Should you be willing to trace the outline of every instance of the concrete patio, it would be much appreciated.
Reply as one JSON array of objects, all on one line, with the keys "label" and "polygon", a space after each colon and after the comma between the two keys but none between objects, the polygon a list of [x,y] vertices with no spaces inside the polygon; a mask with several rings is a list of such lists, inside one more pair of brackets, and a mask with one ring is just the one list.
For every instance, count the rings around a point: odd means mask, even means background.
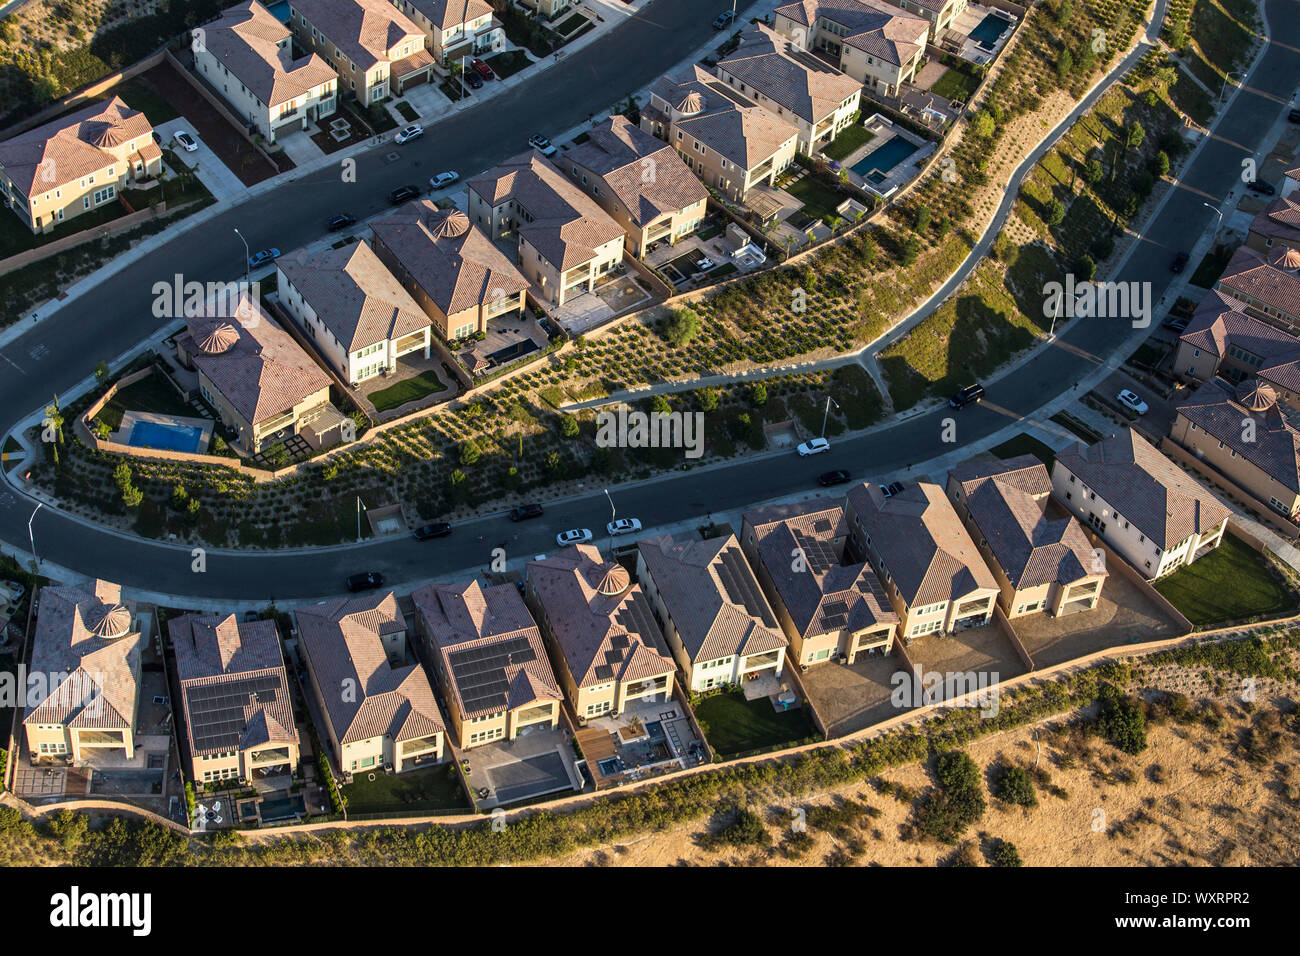
[{"label": "concrete patio", "polygon": [[477,807],[485,810],[561,791],[582,790],[583,783],[569,733],[561,725],[554,729],[544,726],[531,729],[527,728],[512,741],[504,741],[483,745],[458,753],[457,760],[469,760],[470,769],[466,777]]}]

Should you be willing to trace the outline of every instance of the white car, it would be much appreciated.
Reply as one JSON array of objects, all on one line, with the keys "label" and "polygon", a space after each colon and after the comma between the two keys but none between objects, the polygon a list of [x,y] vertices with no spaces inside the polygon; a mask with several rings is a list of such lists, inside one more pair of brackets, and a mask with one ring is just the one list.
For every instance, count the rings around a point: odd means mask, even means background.
[{"label": "white car", "polygon": [[805,457],[830,451],[829,442],[824,438],[815,438],[800,444],[797,448],[798,453],[801,457]]},{"label": "white car", "polygon": [[606,528],[610,536],[618,536],[638,532],[641,530],[642,526],[639,519],[631,518],[621,518],[607,523]]},{"label": "white car", "polygon": [[192,135],[184,131],[177,131],[173,137],[173,142],[181,147],[187,152],[193,152],[198,150],[198,144]]},{"label": "white car", "polygon": [[403,144],[422,136],[424,132],[423,127],[417,124],[413,124],[404,128],[395,135],[395,142],[398,144]]},{"label": "white car", "polygon": [[590,542],[593,538],[592,532],[588,529],[571,529],[556,535],[556,543],[560,547]]},{"label": "white car", "polygon": [[436,175],[430,179],[430,187],[435,190],[443,188],[456,182],[459,178],[458,172],[453,171],[446,171]]},{"label": "white car", "polygon": [[1117,398],[1120,404],[1139,415],[1145,414],[1149,409],[1148,404],[1141,399],[1138,395],[1130,390],[1125,389],[1119,392]]},{"label": "white car", "polygon": [[556,147],[545,137],[539,134],[532,137],[528,140],[528,145],[542,153],[545,156],[549,157],[553,155],[557,152]]}]

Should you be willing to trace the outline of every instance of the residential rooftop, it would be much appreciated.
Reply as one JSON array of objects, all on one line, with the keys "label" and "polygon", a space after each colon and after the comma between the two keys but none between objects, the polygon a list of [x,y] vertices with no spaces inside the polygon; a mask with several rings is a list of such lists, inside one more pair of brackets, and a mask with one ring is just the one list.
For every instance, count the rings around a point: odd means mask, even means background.
[{"label": "residential rooftop", "polygon": [[1263,253],[1243,244],[1233,253],[1216,286],[1232,294],[1261,303],[1267,308],[1300,322],[1300,252],[1282,247]]},{"label": "residential rooftop", "polygon": [[[828,20],[842,28],[843,32],[835,31],[844,43],[884,62],[897,66],[907,63],[920,51],[925,49],[930,24],[926,19],[909,14],[896,7],[878,0],[799,0],[776,9],[775,13],[811,29],[821,20]],[[928,9],[942,9],[931,6],[927,3]]]},{"label": "residential rooftop", "polygon": [[358,69],[368,70],[376,65],[390,60],[389,51],[400,46],[405,39],[424,39],[423,31],[408,17],[386,0],[291,0],[291,9],[302,13],[313,27],[352,61]]},{"label": "residential rooftop", "polygon": [[742,33],[739,48],[718,63],[718,68],[762,94],[811,125],[815,125],[836,111],[844,102],[862,89],[862,85],[817,57],[793,45],[788,39],[760,22],[749,27]]},{"label": "residential rooftop", "polygon": [[1271,386],[1254,379],[1246,379],[1235,386],[1219,378],[1213,378],[1205,383],[1185,401],[1179,404],[1177,411],[1207,435],[1221,443],[1293,492],[1300,494],[1300,413],[1278,400]]},{"label": "residential rooftop", "polygon": [[291,31],[256,0],[248,0],[225,10],[217,20],[201,27],[203,47],[268,108],[275,108],[338,78],[335,71],[326,60],[314,53],[294,60],[291,39]]}]

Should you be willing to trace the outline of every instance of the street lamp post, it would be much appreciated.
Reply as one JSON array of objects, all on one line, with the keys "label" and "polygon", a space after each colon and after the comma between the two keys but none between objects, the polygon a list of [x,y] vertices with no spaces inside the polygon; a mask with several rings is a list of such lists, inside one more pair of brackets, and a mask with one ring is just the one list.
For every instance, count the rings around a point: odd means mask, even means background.
[{"label": "street lamp post", "polygon": [[1207,202],[1203,202],[1202,205],[1212,210],[1218,216],[1215,233],[1215,237],[1216,243],[1219,230],[1221,229],[1223,214],[1222,210],[1219,208],[1214,206]]},{"label": "street lamp post", "polygon": [[361,513],[365,508],[359,495],[356,498],[356,503],[357,507],[356,511],[357,517],[357,542],[360,543],[362,539],[361,530]]},{"label": "street lamp post", "polygon": [[36,515],[43,506],[43,502],[39,502],[33,511],[28,521],[29,541],[31,548],[33,560],[35,567],[39,567],[40,561],[35,548],[34,539],[33,523]]},{"label": "street lamp post", "polygon": [[1059,295],[1049,332],[1048,341],[1054,340],[1054,327],[1060,316],[1063,302],[1064,291]]},{"label": "street lamp post", "polygon": [[1228,82],[1232,77],[1237,76],[1245,77],[1245,73],[1242,71],[1230,71],[1225,77],[1221,88],[1220,93],[1216,99],[1216,110],[1221,103],[1223,95],[1226,90],[1226,86]]},{"label": "street lamp post", "polygon": [[251,279],[250,264],[251,254],[249,246],[245,238],[239,230],[235,227],[234,232],[241,240],[245,247],[245,257],[244,261],[245,267],[245,276],[246,286],[251,288]]},{"label": "street lamp post", "polygon": [[[616,508],[607,488],[603,490],[610,504],[611,510],[611,526],[616,518]],[[610,537],[610,550],[612,556],[613,546],[613,534],[611,530]]]},{"label": "street lamp post", "polygon": [[833,401],[832,397],[828,394],[827,401],[824,411],[823,423],[821,431],[820,437],[824,438],[830,408],[833,403],[837,410],[840,410],[840,406]]}]

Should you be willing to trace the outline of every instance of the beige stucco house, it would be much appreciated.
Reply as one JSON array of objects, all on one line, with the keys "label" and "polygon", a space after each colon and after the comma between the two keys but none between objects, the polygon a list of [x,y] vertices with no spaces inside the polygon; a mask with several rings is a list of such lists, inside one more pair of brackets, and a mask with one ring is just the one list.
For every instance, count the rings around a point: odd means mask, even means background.
[{"label": "beige stucco house", "polygon": [[130,184],[152,179],[162,173],[162,152],[152,137],[152,127],[142,112],[132,109],[116,95],[6,140],[0,143],[0,197],[33,233],[49,232],[62,222],[118,200],[118,193]]},{"label": "beige stucco house", "polygon": [[353,96],[364,107],[393,95],[401,95],[405,88],[431,80],[435,57],[426,47],[426,35],[418,25],[387,0],[290,0],[290,27],[301,48],[319,53],[333,68],[339,77],[339,91]]},{"label": "beige stucco house", "polygon": [[1265,208],[1255,215],[1249,227],[1246,244],[1257,251],[1266,253],[1278,248],[1300,250],[1300,196],[1285,192],[1269,201]]},{"label": "beige stucco house", "polygon": [[803,50],[823,52],[833,58],[841,71],[864,85],[887,95],[896,95],[901,84],[913,82],[932,32],[932,21],[924,16],[906,12],[881,0],[800,0],[775,9],[772,28]]},{"label": "beige stucco house", "polygon": [[874,571],[865,562],[853,560],[848,551],[848,529],[843,508],[837,503],[816,500],[761,508],[743,514],[741,546],[790,644],[789,657],[803,668],[835,659],[850,665],[862,655],[889,654],[899,622]]},{"label": "beige stucco house", "polygon": [[191,31],[195,70],[229,103],[235,115],[243,119],[269,142],[274,144],[278,134],[298,131],[336,112],[338,78],[332,66],[316,53],[293,59],[291,32],[257,0],[247,0],[224,11],[218,20]]},{"label": "beige stucco house", "polygon": [[504,49],[506,41],[503,25],[494,17],[492,5],[487,0],[393,0],[394,5],[405,14],[425,32],[428,48],[440,66],[446,66],[464,57],[483,57]]},{"label": "beige stucco house", "polygon": [[137,731],[143,639],[134,621],[133,604],[122,602],[120,585],[97,580],[83,586],[48,586],[41,589],[24,700],[25,710],[22,723],[30,759],[59,758],[81,766],[102,752],[128,759],[133,758]]},{"label": "beige stucco house", "polygon": [[296,610],[300,652],[307,669],[310,688],[325,725],[322,744],[329,746],[339,770],[349,778],[356,773],[401,772],[442,761],[445,742],[445,726],[427,676],[419,663],[407,663],[407,626],[392,592],[376,592],[365,596],[327,601]]},{"label": "beige stucco house", "polygon": [[1300,251],[1282,246],[1262,252],[1244,244],[1234,252],[1214,288],[1237,299],[1245,304],[1247,312],[1267,323],[1279,326],[1294,335],[1300,334]]},{"label": "beige stucco house", "polygon": [[422,638],[432,660],[458,745],[463,750],[498,741],[512,741],[523,731],[541,727],[554,728],[559,724],[562,699],[540,632],[514,583],[483,587],[475,580],[465,583],[427,585],[412,593]]},{"label": "beige stucco house", "polygon": [[169,620],[167,627],[176,662],[192,780],[206,784],[229,780],[250,782],[259,776],[290,773],[297,768],[300,753],[290,688],[275,620],[239,621],[235,614],[186,615]]},{"label": "beige stucco house", "polygon": [[676,667],[651,608],[641,588],[618,563],[604,560],[595,546],[583,543],[527,565],[527,603],[547,642],[553,669],[578,720],[621,713],[629,701],[665,701],[671,698]]},{"label": "beige stucco house", "polygon": [[958,514],[1000,586],[999,602],[1008,619],[1035,613],[1054,617],[1096,609],[1107,575],[1104,558],[1095,552],[1077,519],[1051,501],[1051,480],[1047,468],[1031,454],[1007,459],[980,459],[964,463],[949,472],[947,490]]},{"label": "beige stucco house", "polygon": [[1246,304],[1220,290],[1211,290],[1202,298],[1180,338],[1173,369],[1179,377],[1199,385],[1217,376],[1234,383],[1255,376],[1265,379],[1280,379],[1280,394],[1293,399],[1286,385],[1300,385],[1292,380],[1296,361],[1300,359],[1300,339],[1279,328],[1249,314]]}]

